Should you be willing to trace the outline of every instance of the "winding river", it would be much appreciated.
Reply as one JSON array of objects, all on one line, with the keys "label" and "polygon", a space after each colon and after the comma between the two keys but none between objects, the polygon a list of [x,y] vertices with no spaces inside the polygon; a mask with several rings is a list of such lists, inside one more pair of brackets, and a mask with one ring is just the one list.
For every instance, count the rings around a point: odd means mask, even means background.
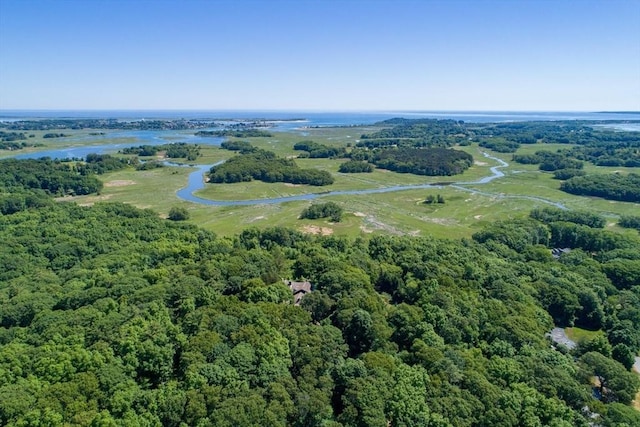
[{"label": "winding river", "polygon": [[[488,193],[467,186],[483,185],[505,176],[501,169],[509,166],[508,162],[483,152],[485,158],[496,161],[498,165],[490,168],[491,175],[472,181],[444,184],[424,184],[402,185],[360,190],[329,191],[291,196],[246,200],[215,200],[203,198],[193,194],[205,187],[205,174],[213,165],[186,165],[167,162],[171,166],[187,166],[196,168],[188,177],[187,185],[176,192],[177,196],[183,200],[204,205],[215,206],[230,206],[275,204],[292,201],[310,200],[328,196],[361,195],[385,193],[417,189],[441,188],[447,186],[463,191],[478,195],[503,199],[518,199],[531,200],[555,206],[561,209],[567,209],[564,205],[545,199],[531,196]],[[110,140],[123,141],[101,145],[81,145],[30,153],[18,154],[12,157],[21,159],[46,157],[62,159],[85,158],[88,154],[95,153],[101,154],[118,151],[126,147],[141,145],[157,145],[173,142],[180,142],[197,143],[203,145],[219,146],[225,138],[213,137],[200,137],[186,132],[174,131],[117,131],[107,133]],[[106,139],[105,135],[88,136],[84,135],[80,138],[69,137],[64,139],[65,143],[78,144]],[[298,123],[291,123],[285,122],[286,126],[281,125],[275,126],[280,130],[303,132]]]},{"label": "winding river", "polygon": [[564,205],[544,199],[530,196],[507,195],[486,193],[472,188],[462,187],[466,185],[478,185],[485,184],[505,176],[499,169],[510,166],[507,162],[483,152],[484,157],[498,162],[500,164],[490,168],[491,175],[474,181],[462,182],[455,184],[423,184],[405,185],[359,190],[328,191],[291,196],[248,200],[215,200],[198,197],[193,193],[205,187],[205,174],[213,165],[206,165],[196,166],[196,170],[189,175],[187,186],[177,191],[177,196],[186,201],[213,206],[228,206],[274,204],[292,201],[310,200],[323,197],[332,196],[377,194],[416,189],[441,188],[446,185],[461,190],[480,195],[503,198],[525,199],[537,201],[555,206],[561,209],[567,209]]}]

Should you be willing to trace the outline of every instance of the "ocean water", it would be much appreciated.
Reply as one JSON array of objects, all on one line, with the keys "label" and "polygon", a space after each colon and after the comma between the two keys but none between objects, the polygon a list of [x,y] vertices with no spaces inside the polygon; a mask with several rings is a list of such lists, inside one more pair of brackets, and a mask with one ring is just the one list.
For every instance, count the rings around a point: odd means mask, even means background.
[{"label": "ocean water", "polygon": [[479,111],[389,111],[337,112],[302,111],[252,111],[212,110],[208,111],[184,110],[0,110],[0,121],[12,121],[30,119],[43,119],[66,118],[76,119],[87,118],[109,118],[125,120],[177,119],[208,120],[240,119],[245,120],[257,119],[264,120],[292,120],[292,122],[279,122],[278,127],[284,129],[306,126],[345,126],[369,124],[396,117],[409,118],[428,118],[461,120],[467,122],[483,123],[488,122],[577,120],[587,120],[591,121],[610,120],[640,121],[640,112],[537,112]]}]

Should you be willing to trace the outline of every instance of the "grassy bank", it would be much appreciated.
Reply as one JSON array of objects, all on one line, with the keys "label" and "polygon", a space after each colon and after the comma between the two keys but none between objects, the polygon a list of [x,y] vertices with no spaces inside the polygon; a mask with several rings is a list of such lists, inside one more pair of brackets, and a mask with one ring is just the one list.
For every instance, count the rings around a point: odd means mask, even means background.
[{"label": "grassy bank", "polygon": [[[380,232],[400,234],[431,234],[444,237],[467,237],[487,224],[503,219],[526,216],[531,209],[558,202],[571,209],[592,211],[606,216],[611,228],[628,234],[635,231],[620,229],[614,225],[618,215],[635,214],[640,205],[572,195],[559,191],[560,181],[553,179],[552,174],[538,171],[537,165],[521,165],[511,161],[511,154],[495,153],[473,145],[456,148],[474,155],[475,164],[463,174],[450,177],[432,177],[403,174],[377,169],[373,173],[357,174],[342,174],[337,171],[344,159],[296,159],[300,168],[314,168],[330,171],[336,182],[330,186],[316,187],[254,181],[231,184],[210,184],[196,193],[199,197],[217,200],[243,200],[293,196],[302,194],[346,190],[359,190],[406,185],[449,182],[455,183],[468,182],[491,175],[490,168],[499,163],[483,156],[483,150],[509,163],[509,167],[501,169],[506,176],[487,184],[463,185],[466,190],[447,186],[436,189],[412,189],[387,193],[321,197],[313,201],[297,201],[249,206],[216,207],[186,202],[177,198],[176,191],[186,185],[187,175],[193,170],[186,168],[164,168],[145,172],[123,171],[101,176],[106,185],[101,195],[75,198],[79,203],[92,203],[99,200],[120,201],[154,209],[165,216],[172,206],[182,206],[190,210],[191,222],[224,235],[233,234],[248,226],[289,226],[310,232],[354,236]],[[307,135],[291,132],[276,132],[272,138],[243,138],[255,146],[273,151],[283,157],[295,157],[301,152],[293,150],[293,145],[302,140],[311,140],[327,145],[351,147],[356,144],[360,135],[372,130],[367,128],[319,128],[303,130]],[[323,220],[299,220],[298,216],[304,208],[317,201],[333,201],[341,205],[346,213],[341,223],[333,224]],[[209,146],[201,146],[201,158],[193,163],[210,164],[232,157],[238,153]],[[567,147],[537,144],[521,146],[519,154]],[[444,196],[445,204],[427,205],[423,203],[427,195]],[[614,168],[587,166],[590,171],[610,173]]]}]

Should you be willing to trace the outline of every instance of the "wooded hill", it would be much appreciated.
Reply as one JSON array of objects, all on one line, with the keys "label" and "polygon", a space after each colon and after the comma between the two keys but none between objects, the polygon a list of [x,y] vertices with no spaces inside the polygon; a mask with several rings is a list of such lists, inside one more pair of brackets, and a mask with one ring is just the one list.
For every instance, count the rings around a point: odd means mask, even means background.
[{"label": "wooded hill", "polygon": [[249,181],[254,179],[266,182],[283,182],[297,184],[306,184],[320,186],[332,184],[334,180],[329,172],[315,169],[302,169],[298,167],[294,160],[277,157],[273,152],[257,149],[250,151],[242,151],[241,154],[211,168],[209,173],[210,183],[231,183]]},{"label": "wooded hill", "polygon": [[[628,371],[640,344],[640,240],[584,225],[593,219],[547,212],[540,219],[522,219],[495,223],[470,239],[458,241],[423,237],[375,236],[368,238],[313,237],[288,228],[250,229],[227,239],[190,225],[161,219],[153,212],[110,202],[84,208],[71,203],[58,203],[0,216],[0,392],[0,424],[10,426],[34,425],[293,426],[520,426],[525,425],[588,426],[595,421],[604,426],[639,425],[640,414],[628,406],[639,386],[638,376]],[[571,352],[560,346],[553,349],[545,335],[554,325],[600,330]],[[311,281],[313,289],[297,307],[282,279]],[[549,249],[559,243],[572,249],[555,260]],[[594,395],[594,376],[600,386]]]},{"label": "wooded hill", "polygon": [[386,169],[402,173],[411,173],[420,175],[439,176],[448,176],[462,173],[473,164],[473,158],[470,154],[458,150],[442,148],[420,148],[398,147],[399,148],[379,149],[374,151],[371,162],[380,168]]}]

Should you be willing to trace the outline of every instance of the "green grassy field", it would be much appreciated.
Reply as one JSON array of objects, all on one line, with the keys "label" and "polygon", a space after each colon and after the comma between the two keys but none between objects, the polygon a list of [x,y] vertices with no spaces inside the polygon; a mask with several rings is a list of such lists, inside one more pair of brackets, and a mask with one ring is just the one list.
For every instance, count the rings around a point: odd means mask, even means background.
[{"label": "green grassy field", "polygon": [[600,331],[592,331],[576,327],[569,327],[564,330],[568,338],[577,343],[591,340],[599,336],[604,336],[604,332],[599,330]]},{"label": "green grassy field", "polygon": [[[197,204],[178,199],[175,192],[186,185],[190,168],[169,167],[148,171],[125,170],[101,176],[106,185],[100,195],[73,198],[80,203],[93,203],[104,200],[124,202],[155,210],[165,216],[172,206],[183,206],[190,212],[190,221],[223,235],[236,233],[246,227],[289,226],[310,232],[354,236],[379,232],[401,234],[429,234],[445,237],[467,237],[487,224],[506,218],[526,216],[531,209],[559,203],[571,209],[592,211],[606,216],[610,228],[623,233],[636,233],[615,226],[617,215],[639,213],[640,204],[608,201],[603,199],[570,195],[559,190],[560,181],[553,179],[552,173],[539,172],[536,165],[523,165],[512,162],[512,154],[495,153],[473,145],[457,148],[473,155],[476,163],[463,174],[450,177],[430,177],[379,170],[366,174],[342,174],[337,171],[344,159],[296,159],[300,168],[316,168],[331,172],[336,183],[325,187],[297,186],[281,183],[268,184],[257,181],[232,184],[207,184],[204,189],[196,193],[199,197],[216,200],[237,200],[262,199],[341,190],[360,190],[405,185],[448,182],[457,183],[474,181],[491,174],[490,167],[499,165],[496,161],[482,156],[483,150],[509,163],[508,167],[501,169],[506,175],[489,183],[463,185],[464,189],[443,186],[437,189],[413,189],[384,193],[341,196],[326,196],[310,201],[295,201],[276,204],[220,207]],[[270,150],[283,157],[294,157],[301,153],[292,149],[295,142],[311,140],[328,145],[353,147],[363,133],[371,132],[374,128],[344,128],[317,128],[305,129],[306,136],[295,132],[275,132],[273,138],[243,138],[257,147]],[[345,213],[342,223],[333,224],[323,220],[299,220],[298,216],[304,208],[317,201],[333,201],[344,207]],[[238,153],[211,146],[201,145],[201,158],[191,163],[210,164],[232,157]],[[59,139],[42,139],[40,131],[37,136],[46,146],[38,149],[61,147],[63,143],[83,139],[90,131],[64,131],[68,133],[75,132],[72,137]],[[517,153],[532,153],[539,150],[555,151],[568,146],[558,144],[522,145]],[[585,169],[590,172],[609,173],[619,170],[625,173],[635,170],[631,168],[606,168],[586,164]],[[427,205],[422,203],[429,194],[441,194],[445,199],[445,204]],[[90,142],[96,144],[131,142],[111,138],[108,132],[103,138]]]}]

